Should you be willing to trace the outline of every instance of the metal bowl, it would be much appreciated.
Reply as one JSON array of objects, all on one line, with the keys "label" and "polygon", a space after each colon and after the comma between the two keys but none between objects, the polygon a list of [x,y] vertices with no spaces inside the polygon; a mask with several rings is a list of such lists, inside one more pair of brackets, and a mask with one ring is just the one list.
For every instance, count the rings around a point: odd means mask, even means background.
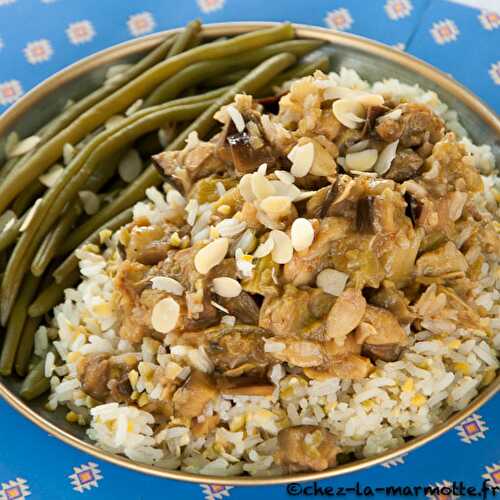
[{"label": "metal bowl", "polygon": [[[489,144],[493,149],[496,157],[500,158],[500,120],[488,107],[469,91],[435,68],[402,52],[364,38],[316,27],[297,25],[296,29],[298,37],[318,39],[328,43],[321,49],[330,56],[333,70],[343,65],[357,70],[366,80],[394,77],[411,84],[417,83],[438,93],[441,99],[458,112],[461,122],[476,144]],[[438,437],[479,408],[500,389],[500,375],[496,380],[479,394],[467,408],[451,416],[447,421],[436,427],[430,432],[410,440],[402,446],[373,457],[355,461],[326,471],[297,474],[268,478],[203,476],[179,471],[173,471],[133,462],[127,458],[106,452],[93,445],[85,435],[85,430],[66,421],[63,410],[49,412],[44,409],[45,396],[28,404],[19,398],[20,381],[13,377],[0,377],[0,393],[7,402],[36,425],[68,444],[99,458],[130,469],[161,477],[199,483],[250,485],[277,484],[326,478],[357,471],[394,458],[410,451]],[[155,47],[166,36],[164,32],[118,45],[81,60],[43,82],[23,97],[0,118],[0,151],[4,150],[3,146],[10,131],[16,131],[22,136],[28,136],[61,110],[68,99],[76,99],[97,87],[103,80],[107,69],[114,64],[134,62],[145,52]],[[225,23],[204,26],[203,34],[208,38],[235,35],[269,26],[275,23]]]}]

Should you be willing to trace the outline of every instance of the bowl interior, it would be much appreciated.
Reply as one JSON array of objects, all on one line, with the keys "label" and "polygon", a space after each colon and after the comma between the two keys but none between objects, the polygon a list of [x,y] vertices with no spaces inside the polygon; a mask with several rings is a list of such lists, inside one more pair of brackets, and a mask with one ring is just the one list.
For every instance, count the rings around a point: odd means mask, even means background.
[{"label": "bowl interior", "polygon": [[[452,109],[457,111],[462,124],[468,131],[473,141],[478,144],[490,144],[496,157],[500,158],[500,124],[493,114],[470,94],[447,84],[443,85],[442,74],[393,50],[356,37],[315,28],[303,27],[298,30],[298,36],[320,38],[328,42],[321,50],[330,57],[332,71],[344,66],[355,69],[363,78],[372,81],[393,77],[409,84],[418,84],[424,88],[436,91],[444,102]],[[5,140],[10,132],[17,131],[22,138],[31,134],[63,109],[69,99],[76,100],[96,88],[103,82],[107,70],[113,65],[134,62],[159,42],[163,35],[156,35],[126,43],[90,57],[59,73],[39,86],[0,118],[0,164],[3,160]],[[19,393],[20,381],[14,377],[0,377],[0,394],[3,386],[10,394],[4,392],[4,396],[27,416],[34,419],[36,414],[46,421],[46,430],[55,430],[50,424],[67,433],[65,440],[77,445],[76,439],[87,443],[86,451],[97,452],[111,461],[150,473],[192,481],[205,482],[209,479],[215,482],[256,484],[266,482],[279,482],[275,480],[267,481],[247,478],[242,481],[237,478],[233,479],[211,478],[190,475],[137,466],[127,459],[104,454],[90,443],[82,427],[68,423],[64,417],[65,413],[62,409],[52,412],[44,410],[45,396],[29,403],[29,413],[16,398]],[[365,467],[396,456],[404,450],[398,449],[371,459],[367,459],[320,474],[294,475],[293,480],[329,476]],[[472,411],[494,393],[498,385],[498,381],[479,396],[479,400],[442,428],[414,441],[414,447],[430,439]],[[204,28],[208,37],[231,35],[254,29],[256,25],[230,24],[214,25]],[[292,480],[292,476],[286,476],[280,482]]]}]

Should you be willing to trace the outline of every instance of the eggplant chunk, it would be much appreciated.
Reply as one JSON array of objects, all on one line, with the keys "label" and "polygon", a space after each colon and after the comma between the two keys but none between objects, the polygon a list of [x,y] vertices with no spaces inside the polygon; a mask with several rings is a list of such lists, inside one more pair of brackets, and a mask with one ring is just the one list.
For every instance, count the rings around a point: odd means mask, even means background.
[{"label": "eggplant chunk", "polygon": [[355,337],[358,343],[362,345],[362,354],[368,357],[373,361],[379,360],[388,361],[396,361],[399,357],[403,348],[407,343],[407,336],[397,319],[391,312],[385,309],[368,305],[362,322],[356,330]]}]

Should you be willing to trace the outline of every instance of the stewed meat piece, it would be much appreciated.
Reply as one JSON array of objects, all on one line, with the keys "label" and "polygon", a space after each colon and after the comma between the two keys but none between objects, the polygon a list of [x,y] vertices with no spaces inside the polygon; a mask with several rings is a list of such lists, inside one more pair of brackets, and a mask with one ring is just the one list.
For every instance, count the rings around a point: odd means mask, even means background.
[{"label": "stewed meat piece", "polygon": [[279,449],[276,455],[276,461],[282,465],[289,472],[312,471],[320,471],[336,466],[336,457],[340,450],[337,444],[335,437],[328,431],[322,427],[310,425],[299,425],[281,430],[278,434],[278,445]]},{"label": "stewed meat piece", "polygon": [[174,393],[173,398],[174,412],[175,416],[191,418],[196,417],[202,414],[205,407],[211,401],[219,394],[214,379],[210,376],[198,370],[193,370],[186,382]]}]

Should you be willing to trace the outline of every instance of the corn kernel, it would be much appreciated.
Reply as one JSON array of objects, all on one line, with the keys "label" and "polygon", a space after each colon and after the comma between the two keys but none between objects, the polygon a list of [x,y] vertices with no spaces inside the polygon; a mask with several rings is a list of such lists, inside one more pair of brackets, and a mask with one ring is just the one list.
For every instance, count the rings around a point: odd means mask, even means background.
[{"label": "corn kernel", "polygon": [[178,232],[174,232],[171,236],[169,242],[170,245],[177,247],[181,245],[181,239],[179,236]]},{"label": "corn kernel", "polygon": [[468,363],[462,362],[458,362],[456,363],[455,364],[455,370],[464,375],[469,375],[470,373],[470,367]]},{"label": "corn kernel", "polygon": [[78,416],[75,412],[71,411],[70,411],[66,414],[65,418],[68,422],[73,423],[79,422],[78,421]]},{"label": "corn kernel", "polygon": [[216,227],[212,226],[210,226],[209,231],[209,236],[211,239],[215,239],[219,238],[220,234],[218,229]]},{"label": "corn kernel", "polygon": [[135,370],[131,370],[128,375],[128,378],[132,388],[135,388],[136,385],[138,380],[139,375],[137,371]]},{"label": "corn kernel", "polygon": [[452,349],[458,349],[461,345],[461,343],[459,339],[453,339],[448,343],[448,347]]},{"label": "corn kernel", "polygon": [[371,399],[370,399],[363,401],[361,404],[364,408],[368,410],[374,407],[375,404],[373,400]]},{"label": "corn kernel", "polygon": [[231,212],[231,207],[225,203],[217,208],[217,212],[221,214],[222,215],[229,215]]},{"label": "corn kernel", "polygon": [[190,245],[190,239],[188,235],[186,235],[181,239],[181,243],[180,245],[181,249],[185,249],[189,247]]},{"label": "corn kernel", "polygon": [[411,403],[412,404],[415,406],[419,407],[426,403],[426,399],[427,400],[425,396],[419,393],[412,398]]},{"label": "corn kernel", "polygon": [[245,424],[245,417],[244,415],[240,415],[233,418],[230,423],[229,426],[231,432],[237,432],[243,429],[243,428]]},{"label": "corn kernel", "polygon": [[484,374],[482,378],[482,384],[484,385],[488,385],[491,383],[492,383],[496,376],[496,372],[495,369],[487,369]]},{"label": "corn kernel", "polygon": [[105,229],[99,232],[99,240],[101,244],[102,244],[108,240],[112,235],[112,231],[108,229]]},{"label": "corn kernel", "polygon": [[402,387],[402,391],[405,392],[409,392],[413,391],[414,387],[414,383],[413,379],[409,378],[407,378],[403,384]]},{"label": "corn kernel", "polygon": [[138,406],[141,407],[142,407],[149,403],[149,398],[147,394],[146,393],[142,393],[139,398],[138,401]]},{"label": "corn kernel", "polygon": [[94,244],[88,244],[83,247],[84,252],[85,251],[87,251],[93,253],[99,254],[100,252],[100,250],[98,246]]},{"label": "corn kernel", "polygon": [[336,408],[338,403],[335,400],[334,402],[330,402],[325,405],[324,408],[327,413],[335,409]]},{"label": "corn kernel", "polygon": [[93,307],[93,309],[94,313],[100,316],[111,316],[112,314],[112,308],[110,303],[108,302],[101,302]]}]

